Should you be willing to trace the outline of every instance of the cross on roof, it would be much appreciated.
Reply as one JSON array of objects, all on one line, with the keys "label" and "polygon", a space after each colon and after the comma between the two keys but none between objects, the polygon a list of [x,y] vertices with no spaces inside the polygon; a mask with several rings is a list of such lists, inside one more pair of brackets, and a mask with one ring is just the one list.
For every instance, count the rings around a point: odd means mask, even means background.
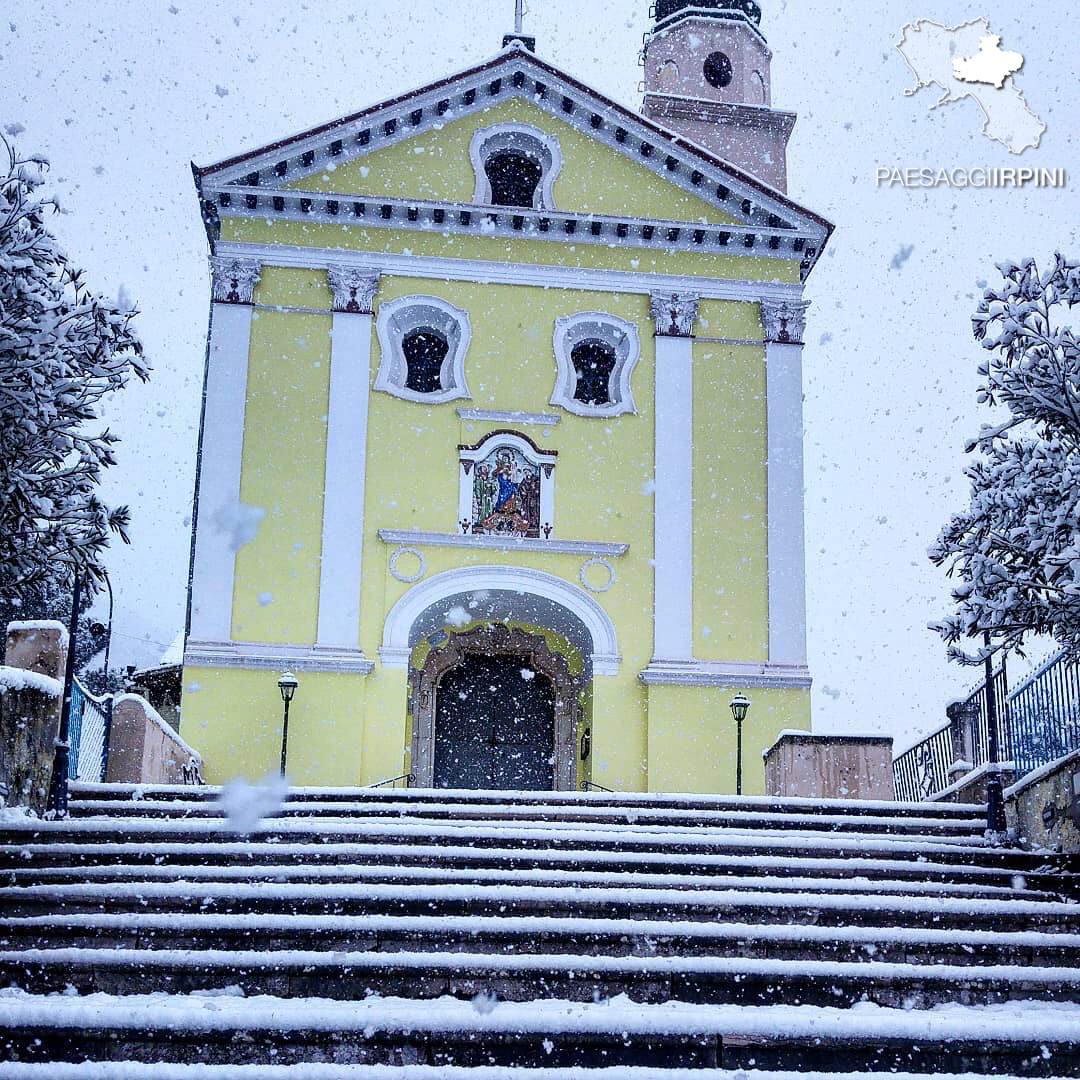
[{"label": "cross on roof", "polygon": [[523,31],[524,5],[524,0],[515,0],[515,33],[520,35]]}]

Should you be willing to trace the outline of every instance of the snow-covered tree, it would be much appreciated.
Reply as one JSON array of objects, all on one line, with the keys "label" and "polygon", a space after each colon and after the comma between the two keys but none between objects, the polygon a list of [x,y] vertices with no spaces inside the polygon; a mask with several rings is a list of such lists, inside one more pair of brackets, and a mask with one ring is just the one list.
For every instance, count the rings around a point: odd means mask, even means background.
[{"label": "snow-covered tree", "polygon": [[134,308],[123,300],[113,302],[93,293],[46,227],[47,216],[58,209],[54,201],[40,194],[47,163],[39,158],[21,159],[0,135],[0,596],[7,604],[32,606],[41,595],[59,591],[78,569],[94,589],[102,577],[101,557],[113,533],[127,541],[128,508],[107,508],[96,494],[103,469],[113,464],[115,436],[99,424],[102,398],[121,389],[133,375],[146,380],[149,371],[133,328]]},{"label": "snow-covered tree", "polygon": [[1000,423],[985,427],[967,449],[980,455],[965,470],[973,485],[969,507],[949,522],[928,554],[958,582],[953,591],[955,610],[934,627],[948,644],[951,659],[974,663],[986,656],[986,649],[965,650],[963,642],[989,633],[994,650],[1019,650],[1028,635],[1050,635],[1068,649],[1080,650],[1080,341],[1071,326],[1061,324],[1080,301],[1080,265],[1057,255],[1052,268],[1041,274],[1034,260],[999,265],[1004,284],[987,290],[973,319],[974,334],[988,352],[980,367],[979,402],[1003,410]]}]

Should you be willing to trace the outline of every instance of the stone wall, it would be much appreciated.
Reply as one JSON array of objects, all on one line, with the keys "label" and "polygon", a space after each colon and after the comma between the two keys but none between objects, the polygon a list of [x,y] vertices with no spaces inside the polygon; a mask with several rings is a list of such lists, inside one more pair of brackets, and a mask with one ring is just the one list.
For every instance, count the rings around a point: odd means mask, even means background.
[{"label": "stone wall", "polygon": [[62,682],[67,646],[67,632],[61,624],[48,622],[10,623],[6,636],[5,665],[0,668],[0,781],[5,805],[26,807],[38,815],[44,814],[55,754],[55,741],[58,733],[63,690]]},{"label": "stone wall", "polygon": [[1027,776],[1006,790],[1006,811],[1010,828],[1025,847],[1071,853],[1080,853],[1080,751],[1077,751]]},{"label": "stone wall", "polygon": [[114,701],[109,753],[105,779],[107,783],[128,783],[181,784],[186,782],[185,772],[192,769],[201,774],[202,762],[200,755],[183,741],[144,698],[130,694],[116,696]]},{"label": "stone wall", "polygon": [[815,735],[804,732],[785,732],[765,754],[766,790],[770,796],[811,798],[889,800],[894,798],[892,768],[892,738],[882,736]]}]

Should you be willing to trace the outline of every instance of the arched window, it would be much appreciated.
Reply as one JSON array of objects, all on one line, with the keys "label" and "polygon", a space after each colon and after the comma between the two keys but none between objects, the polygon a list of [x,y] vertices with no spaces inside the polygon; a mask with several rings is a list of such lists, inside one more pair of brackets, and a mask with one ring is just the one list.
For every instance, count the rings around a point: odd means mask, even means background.
[{"label": "arched window", "polygon": [[471,336],[470,322],[466,312],[435,296],[415,295],[382,302],[376,320],[380,357],[374,389],[407,400],[430,405],[470,397],[465,378],[465,359]]},{"label": "arched window", "polygon": [[617,355],[614,346],[597,338],[583,340],[572,348],[571,357],[576,376],[574,398],[585,405],[604,406],[611,404],[611,376],[617,362]]},{"label": "arched window", "polygon": [[527,154],[517,150],[508,149],[494,152],[484,161],[484,170],[491,187],[491,204],[499,206],[532,208],[535,204],[536,191],[542,178],[543,170],[539,161]]},{"label": "arched window", "polygon": [[561,151],[557,137],[531,125],[508,123],[476,130],[470,144],[470,157],[474,168],[476,181],[473,201],[477,204],[537,209],[554,207],[554,184],[562,165]]},{"label": "arched window", "polygon": [[409,331],[403,338],[402,344],[407,370],[405,384],[407,388],[419,394],[431,394],[442,390],[442,367],[450,348],[445,334],[430,326],[422,326]]},{"label": "arched window", "polygon": [[640,355],[639,335],[635,323],[610,314],[601,312],[584,312],[556,320],[554,347],[557,369],[556,382],[550,402],[580,416],[613,417],[636,412],[631,386],[631,378]]}]

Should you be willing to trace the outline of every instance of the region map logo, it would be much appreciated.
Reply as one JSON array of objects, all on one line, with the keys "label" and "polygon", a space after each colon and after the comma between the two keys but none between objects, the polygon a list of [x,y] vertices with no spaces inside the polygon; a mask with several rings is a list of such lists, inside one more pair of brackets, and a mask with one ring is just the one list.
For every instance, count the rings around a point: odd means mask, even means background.
[{"label": "region map logo", "polygon": [[1015,155],[1037,147],[1047,126],[1029,107],[1013,77],[1024,66],[1024,56],[1018,52],[1001,50],[1001,37],[993,33],[987,18],[979,18],[951,28],[927,19],[921,19],[904,27],[897,48],[916,77],[916,86],[905,91],[905,96],[913,96],[924,88],[937,85],[944,93],[931,105],[931,109],[968,98],[974,99],[984,115],[982,134],[1004,145]]}]

